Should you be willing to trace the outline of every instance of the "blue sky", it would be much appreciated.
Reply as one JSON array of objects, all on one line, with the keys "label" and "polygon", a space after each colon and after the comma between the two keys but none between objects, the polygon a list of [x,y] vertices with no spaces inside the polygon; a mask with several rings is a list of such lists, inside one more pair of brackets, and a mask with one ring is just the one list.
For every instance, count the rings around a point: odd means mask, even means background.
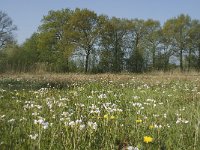
[{"label": "blue sky", "polygon": [[177,16],[182,13],[190,15],[192,19],[200,19],[200,10],[199,8],[200,4],[200,0],[1,0],[0,5],[0,10],[6,12],[12,19],[15,25],[17,25],[18,29],[15,33],[17,39],[20,44],[24,42],[26,38],[29,38],[32,34],[32,33],[37,31],[38,26],[41,24],[41,20],[43,16],[47,14],[49,10],[58,10],[64,8],[68,8],[72,9],[77,8],[87,8],[94,11],[98,14],[105,14],[111,17],[113,16],[123,18],[133,18],[146,19],[151,18],[159,21],[163,23],[168,19]]}]

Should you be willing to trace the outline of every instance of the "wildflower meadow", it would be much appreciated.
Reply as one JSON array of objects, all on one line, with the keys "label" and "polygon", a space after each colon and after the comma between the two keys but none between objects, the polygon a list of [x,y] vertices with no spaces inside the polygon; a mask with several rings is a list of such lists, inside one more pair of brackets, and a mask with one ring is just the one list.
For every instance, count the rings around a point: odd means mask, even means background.
[{"label": "wildflower meadow", "polygon": [[85,150],[123,150],[127,149],[132,150],[200,150],[200,143],[200,77],[197,75],[150,75],[117,75],[110,74],[106,75],[63,75],[25,76],[21,75],[17,76],[1,76],[0,83],[0,150]]}]

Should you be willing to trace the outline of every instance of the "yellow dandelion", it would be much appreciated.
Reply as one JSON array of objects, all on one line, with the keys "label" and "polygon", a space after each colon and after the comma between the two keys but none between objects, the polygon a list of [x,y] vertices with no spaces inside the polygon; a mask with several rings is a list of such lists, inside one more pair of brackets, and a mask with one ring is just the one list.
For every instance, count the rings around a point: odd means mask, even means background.
[{"label": "yellow dandelion", "polygon": [[136,120],[136,123],[142,123],[142,121],[143,120],[140,119]]},{"label": "yellow dandelion", "polygon": [[104,119],[109,119],[107,118],[109,117],[107,113],[105,116],[104,114]]},{"label": "yellow dandelion", "polygon": [[110,119],[115,119],[115,116],[112,115],[111,117],[110,115]]},{"label": "yellow dandelion", "polygon": [[153,129],[154,127],[155,126],[151,125],[150,124],[149,129]]},{"label": "yellow dandelion", "polygon": [[144,136],[144,142],[147,143],[151,143],[153,140],[153,138],[149,136]]}]

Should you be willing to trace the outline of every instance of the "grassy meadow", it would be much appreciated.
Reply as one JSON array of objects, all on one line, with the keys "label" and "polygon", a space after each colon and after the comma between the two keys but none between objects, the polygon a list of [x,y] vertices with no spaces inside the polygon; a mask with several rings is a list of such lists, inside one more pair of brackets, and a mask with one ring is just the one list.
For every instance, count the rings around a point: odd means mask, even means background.
[{"label": "grassy meadow", "polygon": [[11,75],[5,74],[0,76],[0,150],[118,150],[123,150],[127,149],[131,150],[200,150],[200,143],[200,78],[199,74],[167,74],[157,73],[155,74],[144,74],[140,75],[132,74],[122,74],[116,75],[112,74],[92,75],[64,74],[51,74],[31,75],[27,74]]}]

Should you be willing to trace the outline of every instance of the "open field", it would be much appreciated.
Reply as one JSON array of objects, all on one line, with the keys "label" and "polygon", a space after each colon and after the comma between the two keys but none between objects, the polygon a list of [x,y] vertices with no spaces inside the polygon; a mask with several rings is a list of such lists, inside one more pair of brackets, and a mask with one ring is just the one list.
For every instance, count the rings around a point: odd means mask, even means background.
[{"label": "open field", "polygon": [[11,75],[5,74],[0,76],[0,149],[34,150],[37,149],[45,150],[49,149],[54,150],[108,150],[123,149],[146,150],[200,150],[200,143],[200,77],[198,73],[185,74],[175,73],[154,73],[138,75],[134,74],[120,74],[116,75],[112,74],[87,75],[69,74],[47,74],[35,75],[25,74]]}]

